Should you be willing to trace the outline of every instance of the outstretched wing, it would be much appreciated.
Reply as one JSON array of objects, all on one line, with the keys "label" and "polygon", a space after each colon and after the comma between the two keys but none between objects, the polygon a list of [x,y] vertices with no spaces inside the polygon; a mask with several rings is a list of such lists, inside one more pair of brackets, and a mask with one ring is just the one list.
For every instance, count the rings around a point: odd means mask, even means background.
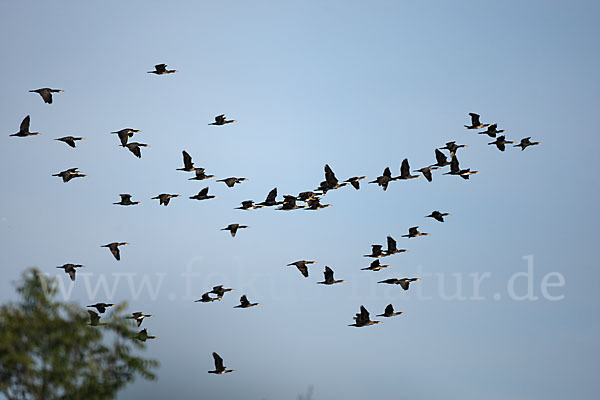
[{"label": "outstretched wing", "polygon": [[324,273],[324,277],[326,282],[335,280],[334,279],[334,273],[332,269],[326,265]]},{"label": "outstretched wing", "polygon": [[440,150],[436,149],[435,148],[435,153],[437,164],[441,166],[447,163],[447,159],[446,157]]},{"label": "outstretched wing", "polygon": [[396,245],[396,241],[390,236],[387,236],[387,249],[388,253],[391,253],[396,251],[397,249]]},{"label": "outstretched wing", "polygon": [[481,125],[480,120],[480,115],[479,115],[475,113],[469,113],[469,114],[471,117],[472,122],[472,126],[477,126]]},{"label": "outstretched wing", "polygon": [[326,164],[324,168],[325,174],[325,179],[327,183],[331,186],[335,186],[338,184],[338,180],[335,175],[331,168],[330,168],[328,164]]},{"label": "outstretched wing", "polygon": [[401,177],[406,177],[410,175],[410,169],[408,161],[408,159],[405,159],[402,161],[400,173],[401,171]]},{"label": "outstretched wing", "polygon": [[115,246],[110,246],[109,248],[111,252],[116,259],[116,260],[120,260],[120,252],[117,245],[113,245]]},{"label": "outstretched wing", "polygon": [[275,201],[277,194],[277,188],[275,188],[271,190],[267,196],[265,202],[275,202]]},{"label": "outstretched wing", "polygon": [[30,117],[28,114],[23,120],[20,126],[20,131],[23,132],[29,132],[30,122]]},{"label": "outstretched wing", "polygon": [[215,352],[212,353],[214,360],[215,366],[215,370],[219,371],[224,369],[223,363],[223,359]]},{"label": "outstretched wing", "polygon": [[201,197],[206,196],[208,194],[209,188],[210,187],[207,187],[203,188],[203,189],[199,191],[198,196]]},{"label": "outstretched wing", "polygon": [[297,265],[297,269],[301,272],[304,277],[308,277],[309,276],[308,267],[304,264],[302,265]]},{"label": "outstretched wing", "polygon": [[389,167],[386,167],[383,173],[383,176],[386,177],[391,178],[392,174],[391,173],[391,169],[390,171]]},{"label": "outstretched wing", "polygon": [[385,314],[392,314],[394,313],[394,309],[392,304],[388,304],[390,305],[386,306],[385,310]]},{"label": "outstretched wing", "polygon": [[99,315],[95,311],[89,310],[88,311],[90,318],[90,325],[94,326],[98,324],[100,320],[100,319]]},{"label": "outstretched wing", "polygon": [[191,169],[195,168],[193,166],[192,158],[186,151],[182,151],[183,156],[183,160],[185,169]]},{"label": "outstretched wing", "polygon": [[158,72],[166,72],[166,69],[167,65],[165,64],[157,64],[159,65],[155,65],[155,70]]},{"label": "outstretched wing", "polygon": [[245,307],[249,305],[250,303],[247,298],[246,295],[242,295],[240,299],[240,301],[241,305]]}]

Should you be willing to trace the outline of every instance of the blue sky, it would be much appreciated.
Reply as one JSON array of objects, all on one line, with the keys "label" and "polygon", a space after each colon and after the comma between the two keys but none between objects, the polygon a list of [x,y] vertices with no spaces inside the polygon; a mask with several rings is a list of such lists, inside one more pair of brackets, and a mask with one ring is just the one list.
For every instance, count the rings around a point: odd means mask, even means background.
[{"label": "blue sky", "polygon": [[[143,324],[159,339],[150,343],[145,354],[162,361],[157,382],[138,381],[122,392],[118,398],[204,398],[293,399],[313,384],[315,399],[411,398],[488,399],[592,399],[600,388],[597,381],[600,323],[598,317],[596,243],[600,233],[596,209],[599,183],[595,168],[596,111],[599,105],[597,2],[459,2],[333,1],[321,2],[227,1],[211,2],[66,2],[6,1],[0,5],[0,45],[5,67],[0,108],[0,181],[4,195],[0,197],[1,301],[16,298],[12,284],[28,266],[56,275],[56,266],[69,262],[85,264],[68,299],[84,305],[92,301],[127,301],[130,309],[156,315]],[[435,173],[431,184],[422,179],[392,183],[386,192],[370,184],[329,192],[323,201],[334,206],[320,211],[234,210],[243,199],[261,201],[274,186],[283,195],[314,189],[323,178],[323,166],[328,163],[340,179],[363,174],[374,180],[388,165],[396,175],[405,157],[414,169],[434,163],[434,149],[451,140],[470,146],[458,152],[462,167],[481,171],[468,181]],[[484,122],[497,122],[511,141],[530,136],[542,146],[498,152],[487,137],[464,128],[470,112],[480,113]],[[372,243],[383,243],[390,234],[409,252],[383,259],[393,267],[377,273],[361,271]],[[231,189],[213,180],[196,182],[180,170],[182,149],[216,177],[243,176],[249,180]],[[361,304],[377,315],[389,302],[406,314],[362,330],[348,327]],[[510,299],[507,286],[513,274],[526,271],[532,255],[534,301]],[[113,131],[127,127],[143,130],[134,140],[150,144],[140,160],[119,146]],[[237,290],[217,303],[201,304],[191,301],[220,282]],[[565,284],[547,291],[564,299],[550,302],[541,293],[541,282],[548,273],[561,273]],[[409,291],[375,284],[379,279],[422,276]],[[215,350],[236,373],[223,376],[208,375]],[[64,184],[51,174],[76,166],[90,176]],[[41,87],[65,89],[50,106],[28,90]],[[317,285],[327,264],[347,283],[330,287]],[[100,245],[114,241],[130,241],[118,263]],[[286,264],[299,259],[316,259],[308,280]],[[27,114],[38,137],[10,138]],[[114,297],[88,295],[101,278],[115,286]],[[86,137],[75,150],[51,139],[67,135]],[[186,199],[207,185],[217,199],[199,202]],[[160,77],[145,72],[161,62],[180,72]],[[233,238],[218,229],[235,222],[251,226]],[[246,310],[232,309],[243,293],[262,306]],[[137,289],[146,275],[157,296],[145,289],[133,300],[128,278]],[[114,207],[122,192],[144,203],[136,207]],[[167,208],[150,198],[161,193],[181,193]],[[472,274],[490,274],[480,285],[481,300],[474,300]],[[436,209],[453,213],[444,224],[423,217]],[[238,122],[224,127],[207,126],[221,112]],[[431,236],[413,239],[400,238],[415,224]],[[455,290],[458,275],[466,300],[444,300]],[[520,296],[528,290],[524,278],[516,278],[514,289]],[[199,275],[186,280],[187,269]]]}]

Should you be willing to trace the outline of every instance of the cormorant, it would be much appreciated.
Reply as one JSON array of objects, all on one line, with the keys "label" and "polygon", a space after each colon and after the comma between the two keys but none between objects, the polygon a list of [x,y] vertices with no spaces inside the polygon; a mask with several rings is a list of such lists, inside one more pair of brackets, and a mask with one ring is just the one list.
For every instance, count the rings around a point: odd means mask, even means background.
[{"label": "cormorant", "polygon": [[403,180],[417,178],[420,176],[418,175],[414,175],[414,176],[410,174],[410,168],[409,164],[408,159],[405,158],[402,163],[401,166],[401,172],[400,176],[399,176],[394,179]]},{"label": "cormorant", "polygon": [[348,185],[348,182],[343,182],[345,183],[340,184],[334,173],[327,163],[324,168],[325,176],[325,181],[321,181],[319,188],[315,189],[322,191],[324,195],[328,190],[338,189],[347,185]]},{"label": "cormorant", "polygon": [[369,313],[364,306],[361,305],[360,309],[360,313],[357,313],[353,318],[356,322],[348,326],[361,327],[382,323],[380,322],[382,321],[371,321],[370,318]]},{"label": "cormorant", "polygon": [[112,203],[116,205],[121,205],[125,206],[141,204],[141,202],[137,201],[132,202],[131,199],[132,194],[120,194],[121,199],[120,202]]},{"label": "cormorant", "polygon": [[84,266],[85,265],[73,264],[69,263],[62,266],[55,267],[57,268],[64,269],[65,273],[67,273],[72,281],[75,281],[76,275],[76,268],[83,268]]},{"label": "cormorant", "polygon": [[430,217],[435,219],[440,222],[444,222],[444,218],[443,217],[452,215],[449,213],[440,213],[442,212],[435,210],[437,211],[433,211],[430,215],[424,216],[426,217]]},{"label": "cormorant", "polygon": [[209,187],[206,187],[201,190],[200,190],[198,194],[194,196],[191,196],[190,199],[203,200],[215,198],[217,196],[212,195],[208,195]]},{"label": "cormorant", "polygon": [[505,140],[505,136],[504,135],[500,135],[495,141],[488,143],[488,145],[496,145],[497,148],[501,151],[505,151],[505,145],[508,144],[514,144],[514,142]]},{"label": "cormorant", "polygon": [[431,166],[427,167],[424,167],[420,169],[412,171],[415,172],[421,172],[428,182],[431,182],[432,180],[432,175],[431,171],[436,170],[439,168],[436,166]]},{"label": "cormorant", "polygon": [[268,194],[264,202],[259,203],[256,205],[263,206],[273,206],[277,205],[282,204],[281,202],[277,202],[276,200],[277,194],[277,188],[273,188]]},{"label": "cormorant", "polygon": [[162,193],[164,194],[160,194],[150,199],[157,199],[159,200],[159,204],[162,205],[167,206],[169,203],[171,198],[181,197],[180,196],[179,194],[170,194]]},{"label": "cormorant", "polygon": [[422,233],[418,231],[418,226],[413,227],[409,228],[409,233],[406,235],[402,235],[402,237],[407,237],[409,238],[421,236],[426,236],[430,234],[428,233]]},{"label": "cormorant", "polygon": [[389,265],[381,265],[379,259],[377,259],[372,262],[371,263],[369,267],[363,268],[360,270],[380,271],[379,270],[390,267]]},{"label": "cormorant", "polygon": [[212,175],[206,175],[205,172],[205,168],[195,168],[195,177],[189,178],[189,180],[203,180],[213,178],[216,176]]},{"label": "cormorant", "polygon": [[331,204],[323,204],[323,206],[320,202],[320,200],[317,196],[316,198],[312,198],[307,200],[308,207],[305,208],[308,210],[316,210],[324,208],[331,207]]},{"label": "cormorant", "polygon": [[381,281],[377,282],[379,283],[392,284],[400,285],[405,291],[409,289],[410,282],[418,281],[422,279],[418,278],[403,278],[401,279],[391,278]]},{"label": "cormorant", "polygon": [[118,131],[111,132],[111,134],[117,134],[119,138],[122,145],[122,146],[126,146],[128,141],[128,138],[133,137],[134,134],[142,131],[140,130],[129,128],[125,128]]},{"label": "cormorant", "polygon": [[153,71],[149,71],[146,73],[152,73],[158,75],[168,74],[178,72],[177,70],[168,70],[166,69],[167,65],[165,64],[159,64],[154,66],[155,70]]},{"label": "cormorant", "polygon": [[521,147],[523,151],[524,150],[529,146],[532,146],[541,144],[541,142],[531,142],[530,139],[532,137],[528,137],[521,139],[521,140],[519,144],[516,144],[512,147]]},{"label": "cormorant", "polygon": [[55,140],[61,141],[69,145],[70,147],[75,148],[76,146],[75,141],[78,141],[86,139],[82,137],[65,136],[60,138],[54,139]]},{"label": "cormorant", "polygon": [[86,306],[89,307],[93,307],[97,309],[99,313],[104,313],[108,307],[114,306],[115,304],[100,303],[96,303],[96,304]]},{"label": "cormorant", "polygon": [[20,125],[20,129],[19,132],[9,135],[10,136],[20,137],[24,137],[36,135],[40,135],[40,133],[38,132],[31,132],[29,131],[30,127],[30,117],[28,114],[23,120]]},{"label": "cormorant", "polygon": [[505,130],[498,130],[497,128],[497,124],[492,124],[490,125],[489,125],[486,131],[478,132],[478,134],[486,134],[490,137],[495,138],[498,133],[502,133],[507,131]]},{"label": "cormorant", "polygon": [[471,118],[471,126],[465,125],[464,126],[468,129],[479,129],[484,128],[490,125],[491,124],[482,124],[480,121],[480,115],[479,115],[475,113],[469,113],[469,114]]},{"label": "cormorant", "polygon": [[101,323],[99,314],[94,311],[90,310],[87,310],[89,314],[90,320],[89,326],[99,326],[106,325],[106,323]]},{"label": "cormorant", "polygon": [[195,169],[192,161],[192,157],[184,150],[183,152],[182,150],[184,167],[182,168],[178,168],[177,170],[189,172],[195,171],[197,169]]},{"label": "cormorant", "polygon": [[359,177],[352,177],[344,181],[344,182],[349,183],[357,190],[361,189],[360,188],[360,180],[368,178],[365,176],[361,176]]},{"label": "cormorant", "polygon": [[208,124],[210,125],[214,125],[218,126],[236,122],[236,120],[226,120],[224,113],[215,117],[215,122]]},{"label": "cormorant", "polygon": [[150,147],[150,145],[142,143],[135,142],[131,142],[120,146],[128,148],[137,158],[141,158],[141,151],[140,147]]},{"label": "cormorant", "polygon": [[289,264],[286,266],[296,266],[297,268],[306,279],[309,275],[308,269],[307,265],[316,263],[316,261],[312,261],[300,260]]},{"label": "cormorant", "polygon": [[447,158],[439,149],[435,149],[436,163],[429,167],[443,167],[451,164],[448,160],[447,162]]},{"label": "cormorant", "polygon": [[135,319],[136,321],[137,327],[139,327],[142,323],[144,318],[154,317],[152,316],[154,315],[148,315],[144,314],[141,312],[134,312],[131,317],[126,317],[129,319]]},{"label": "cormorant", "polygon": [[129,245],[129,243],[125,242],[113,242],[108,244],[100,246],[101,247],[107,247],[115,258],[116,260],[120,260],[120,252],[118,248],[118,246]]},{"label": "cormorant", "polygon": [[458,145],[453,141],[449,142],[447,142],[444,147],[439,148],[441,149],[445,149],[449,151],[450,153],[450,157],[453,157],[456,153],[459,148],[468,147],[467,145]]},{"label": "cormorant", "polygon": [[370,183],[376,183],[383,188],[384,192],[385,190],[386,192],[389,182],[396,180],[396,178],[392,178],[392,175],[390,170],[389,167],[386,167],[382,175],[382,176],[377,177],[376,180],[369,182]]},{"label": "cormorant", "polygon": [[344,280],[335,280],[334,277],[334,272],[330,267],[326,266],[325,265],[324,277],[324,281],[320,282],[317,282],[318,284],[331,285],[333,284],[345,282]]},{"label": "cormorant", "polygon": [[242,295],[240,299],[240,304],[236,306],[233,307],[236,308],[247,308],[260,305],[260,303],[250,303],[247,298],[246,295]]},{"label": "cormorant", "polygon": [[470,175],[479,173],[479,171],[472,171],[469,169],[462,169],[462,171],[459,167],[459,162],[455,154],[452,158],[450,165],[450,171],[443,174],[446,175],[458,175],[462,177],[464,179],[468,180]]},{"label": "cormorant", "polygon": [[147,330],[144,328],[134,336],[134,338],[140,341],[144,342],[149,339],[156,339],[159,337],[155,336],[152,336],[148,335]]},{"label": "cormorant", "polygon": [[209,293],[211,292],[207,292],[203,294],[202,293],[201,299],[197,300],[194,301],[196,302],[212,302],[221,299],[210,297]]},{"label": "cormorant", "polygon": [[305,206],[300,206],[296,204],[296,200],[297,201],[295,196],[288,195],[284,195],[284,200],[282,204],[277,210],[294,210],[296,209],[305,208]]},{"label": "cormorant", "polygon": [[394,312],[394,309],[392,304],[388,304],[385,309],[384,313],[382,314],[376,315],[379,317],[391,317],[403,314],[403,312]]},{"label": "cormorant", "polygon": [[295,198],[299,201],[307,202],[311,199],[317,198],[318,194],[312,191],[306,191],[299,193],[297,197]]},{"label": "cormorant", "polygon": [[247,180],[246,178],[241,178],[232,177],[224,179],[218,180],[216,181],[218,182],[224,182],[227,186],[231,188],[234,187],[235,184],[239,184],[244,181],[248,181]]},{"label": "cormorant", "polygon": [[397,246],[396,242],[391,236],[387,236],[387,249],[385,253],[387,256],[399,253],[406,252],[408,251],[405,249],[398,249]]},{"label": "cormorant", "polygon": [[208,373],[217,374],[223,374],[232,372],[236,371],[231,369],[226,369],[223,364],[223,359],[215,352],[212,353],[214,360],[215,366],[215,370],[211,371],[208,371]]},{"label": "cormorant", "polygon": [[233,288],[223,288],[223,285],[216,285],[218,286],[214,286],[212,290],[208,293],[212,293],[217,295],[217,300],[221,300],[223,296],[226,292],[235,291]]},{"label": "cormorant", "polygon": [[45,103],[50,104],[53,102],[52,93],[61,93],[65,90],[46,88],[39,88],[41,89],[31,90],[28,92],[34,92],[40,94],[43,99]]},{"label": "cormorant", "polygon": [[372,245],[372,253],[369,255],[364,255],[364,257],[379,258],[384,257],[387,255],[382,252],[382,245]]},{"label": "cormorant", "polygon": [[220,229],[223,230],[229,230],[232,237],[235,237],[238,229],[248,228],[248,226],[236,224],[230,224],[225,228]]},{"label": "cormorant", "polygon": [[78,169],[79,168],[72,168],[67,170],[66,170],[56,174],[54,174],[51,176],[61,177],[63,181],[63,183],[68,183],[71,179],[79,177],[86,177],[87,175],[81,173]]}]

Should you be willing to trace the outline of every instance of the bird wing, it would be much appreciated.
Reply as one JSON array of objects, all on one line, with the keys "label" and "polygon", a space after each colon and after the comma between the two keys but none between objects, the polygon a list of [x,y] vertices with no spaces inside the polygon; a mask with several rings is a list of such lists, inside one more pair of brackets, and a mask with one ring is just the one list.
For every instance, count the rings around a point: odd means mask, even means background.
[{"label": "bird wing", "polygon": [[409,286],[410,282],[406,280],[401,280],[399,283],[400,285],[405,291],[409,289]]},{"label": "bird wing", "polygon": [[95,311],[89,310],[87,310],[89,314],[90,318],[90,324],[93,325],[97,325],[100,319],[99,315]]},{"label": "bird wing", "polygon": [[456,156],[454,155],[451,160],[450,167],[450,172],[453,173],[457,173],[460,171],[459,166],[459,162]]},{"label": "bird wing", "polygon": [[392,314],[394,313],[394,309],[392,304],[388,304],[390,305],[386,306],[385,310],[385,314]]},{"label": "bird wing", "polygon": [[304,277],[308,277],[309,275],[308,268],[305,264],[303,265],[297,265],[297,269],[301,272]]},{"label": "bird wing", "polygon": [[225,369],[224,368],[223,363],[223,359],[215,352],[212,353],[214,359],[215,367],[215,368],[217,371]]},{"label": "bird wing", "polygon": [[129,194],[120,194],[121,199],[123,202],[127,202],[131,200],[131,195]]},{"label": "bird wing", "polygon": [[408,161],[408,159],[404,159],[402,162],[401,167],[401,177],[406,177],[410,175],[410,169]]},{"label": "bird wing", "polygon": [[446,157],[440,150],[436,149],[435,148],[435,152],[436,160],[438,165],[442,165],[447,163],[447,159]]},{"label": "bird wing", "polygon": [[370,264],[370,268],[373,268],[380,267],[380,261],[381,260],[377,259],[375,260]]},{"label": "bird wing", "polygon": [[391,236],[387,236],[387,250],[389,253],[397,251],[396,242]]},{"label": "bird wing", "polygon": [[250,303],[247,298],[246,295],[242,295],[240,299],[240,304],[243,306],[248,306]]},{"label": "bird wing", "polygon": [[120,250],[119,250],[117,245],[113,246],[110,246],[109,248],[111,252],[116,259],[116,260],[120,260]]},{"label": "bird wing", "polygon": [[38,92],[41,96],[43,99],[45,103],[52,104],[52,95],[50,91],[48,90],[43,90],[39,92]]},{"label": "bird wing", "polygon": [[76,274],[76,270],[73,268],[71,268],[65,271],[69,274],[69,276],[72,281],[75,281]]},{"label": "bird wing", "polygon": [[391,170],[390,171],[389,167],[386,167],[383,173],[383,176],[386,177],[390,178],[392,177]]},{"label": "bird wing", "polygon": [[332,269],[326,265],[324,273],[324,277],[326,282],[335,280],[334,279],[334,273]]},{"label": "bird wing", "polygon": [[277,194],[277,188],[275,188],[271,190],[267,196],[265,202],[275,202],[275,201]]},{"label": "bird wing", "polygon": [[29,132],[30,122],[30,117],[28,114],[23,120],[20,125],[20,131],[23,132]]},{"label": "bird wing", "polygon": [[182,151],[183,157],[184,168],[189,169],[195,168],[193,166],[192,158],[186,151]]},{"label": "bird wing", "polygon": [[198,196],[201,197],[206,196],[208,194],[209,188],[210,187],[207,187],[203,188],[203,189],[199,191]]},{"label": "bird wing", "polygon": [[325,179],[329,185],[334,186],[338,184],[338,180],[335,175],[331,168],[330,168],[328,164],[326,164],[324,168],[325,174]]},{"label": "bird wing", "polygon": [[372,254],[375,255],[380,255],[382,252],[382,245],[372,245]]},{"label": "bird wing", "polygon": [[136,157],[141,158],[141,151],[139,146],[132,146],[127,148],[129,148],[129,149]]},{"label": "bird wing", "polygon": [[370,315],[366,308],[365,307],[361,305],[360,310],[360,319],[364,321],[369,321],[370,319]]},{"label": "bird wing", "polygon": [[432,181],[432,174],[430,169],[426,169],[421,171],[424,177],[430,182]]},{"label": "bird wing", "polygon": [[471,117],[472,122],[472,126],[477,126],[481,125],[480,120],[480,115],[479,115],[475,113],[469,113],[469,114]]},{"label": "bird wing", "polygon": [[225,116],[226,115],[222,114],[215,117],[215,122],[217,123],[221,123],[225,121]]},{"label": "bird wing", "polygon": [[157,64],[159,65],[155,65],[155,70],[158,72],[166,72],[166,69],[167,65],[165,64]]}]

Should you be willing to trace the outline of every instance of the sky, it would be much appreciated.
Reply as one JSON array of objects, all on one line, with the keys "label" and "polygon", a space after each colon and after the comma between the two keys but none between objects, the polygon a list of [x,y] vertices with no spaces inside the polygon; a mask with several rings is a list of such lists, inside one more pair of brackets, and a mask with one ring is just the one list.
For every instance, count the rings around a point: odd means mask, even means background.
[{"label": "sky", "polygon": [[[16,299],[14,284],[28,267],[36,267],[64,283],[65,300],[79,304],[126,301],[129,309],[155,315],[142,324],[159,339],[149,342],[143,355],[160,360],[157,381],[138,380],[119,393],[118,399],[176,397],[180,399],[295,399],[312,387],[314,399],[536,399],[596,399],[600,328],[596,250],[600,224],[595,209],[599,192],[595,143],[598,128],[594,116],[600,104],[598,3],[590,1],[425,1],[350,1],[46,2],[21,0],[0,3],[0,46],[4,67],[0,112],[0,227],[1,303]],[[452,140],[469,146],[458,151],[461,167],[481,171],[467,181],[435,171],[431,184],[422,178],[390,184],[386,192],[364,180],[359,191],[346,187],[327,193],[322,202],[333,206],[319,211],[235,210],[243,200],[262,201],[274,186],[281,196],[315,189],[324,178],[323,166],[329,164],[340,180],[365,175],[372,181],[388,166],[396,176],[405,157],[413,170],[435,163],[434,150]],[[540,146],[499,152],[488,137],[467,129],[470,111],[505,130],[509,141],[531,136]],[[382,259],[392,267],[379,272],[365,271],[371,244],[382,243],[391,234],[407,252]],[[249,180],[230,189],[216,180],[187,181],[193,175],[182,171],[182,149],[192,154],[195,165],[220,178],[245,177]],[[390,303],[405,314],[368,328],[347,327],[362,304],[375,316]],[[150,145],[138,160],[109,133],[127,127],[142,130],[133,139]],[[207,304],[193,302],[218,283],[236,289],[218,302]],[[421,277],[408,290],[376,283],[391,277]],[[75,166],[89,176],[66,183],[51,175]],[[346,283],[330,286],[317,285],[327,264]],[[214,376],[211,352],[217,351],[234,374]],[[30,90],[43,87],[63,89],[50,106]],[[31,115],[31,129],[41,136],[12,138],[24,116]],[[85,264],[73,285],[57,266],[67,263]],[[306,279],[288,263],[302,259],[317,261]],[[101,244],[126,241],[118,263]],[[130,193],[143,204],[133,207],[116,206],[120,193]],[[145,73],[161,62],[179,72],[161,77]],[[165,208],[150,198],[162,193],[182,194]],[[86,137],[75,149],[52,139],[68,135]],[[242,293],[261,306],[245,310],[233,309]],[[207,185],[217,199],[197,201],[187,199]],[[234,238],[220,229],[231,223],[249,225]],[[451,213],[444,223],[423,217],[435,209]],[[208,126],[219,113],[237,121],[225,126]],[[400,238],[416,225],[429,237]]]}]

